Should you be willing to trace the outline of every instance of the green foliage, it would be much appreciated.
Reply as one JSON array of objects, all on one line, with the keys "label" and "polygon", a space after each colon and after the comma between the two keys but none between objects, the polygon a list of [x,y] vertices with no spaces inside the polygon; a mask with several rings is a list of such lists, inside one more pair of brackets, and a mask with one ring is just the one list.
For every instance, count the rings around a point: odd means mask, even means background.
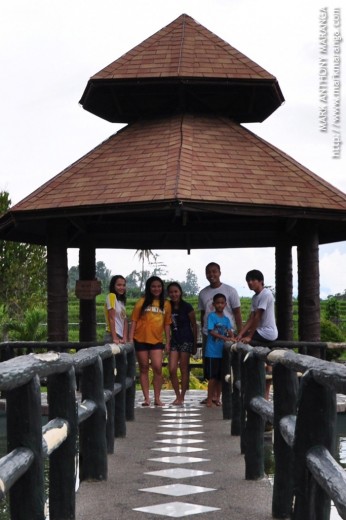
[{"label": "green foliage", "polygon": [[325,305],[325,319],[330,321],[336,324],[340,323],[340,307],[338,299],[334,296],[328,296],[328,298]]},{"label": "green foliage", "polygon": [[[325,342],[329,342],[340,343],[345,341],[345,335],[336,324],[329,320],[323,319],[321,321],[321,341]],[[335,349],[331,350],[329,349],[326,354],[326,359],[330,361],[336,359],[340,357],[343,351],[342,349]]]},{"label": "green foliage", "polygon": [[[9,241],[0,240],[0,305],[4,305],[10,318],[14,318],[19,320],[23,317],[25,309],[31,308],[45,303],[46,297],[47,274],[46,263],[46,247]],[[5,212],[10,208],[11,202],[8,192],[2,191],[0,194],[0,214]]]},{"label": "green foliage", "polygon": [[197,295],[199,291],[198,280],[196,275],[193,270],[189,268],[186,273],[186,281],[181,283],[182,288],[185,296],[192,296]]},{"label": "green foliage", "polygon": [[75,289],[76,283],[78,279],[79,281],[79,267],[77,266],[72,266],[68,271],[68,287],[69,291],[74,291]]},{"label": "green foliage", "polygon": [[[103,261],[98,261],[96,264],[96,278],[101,281],[101,287],[103,292],[108,292],[109,285],[111,277],[111,271],[108,269]],[[68,287],[69,291],[74,291],[76,285],[76,281],[79,280],[79,266],[72,266],[68,271]]]},{"label": "green foliage", "polygon": [[9,319],[7,311],[5,305],[0,305],[0,341],[6,341],[7,337],[6,326],[9,321]]},{"label": "green foliage", "polygon": [[96,278],[101,281],[101,285],[103,293],[104,292],[108,292],[110,282],[111,278],[111,271],[108,269],[103,261],[98,261],[96,264]]},{"label": "green foliage", "polygon": [[10,340],[15,341],[47,341],[46,311],[40,308],[27,309],[22,320],[18,320],[12,319],[5,325],[5,329],[8,334]]}]

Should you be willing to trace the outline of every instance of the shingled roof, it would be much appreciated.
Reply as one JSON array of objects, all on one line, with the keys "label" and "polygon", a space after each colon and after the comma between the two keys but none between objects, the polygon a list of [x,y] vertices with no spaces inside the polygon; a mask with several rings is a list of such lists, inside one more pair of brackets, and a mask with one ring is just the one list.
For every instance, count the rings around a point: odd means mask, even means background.
[{"label": "shingled roof", "polygon": [[252,214],[257,207],[269,206],[273,215],[276,208],[284,207],[293,209],[346,211],[346,195],[298,163],[286,154],[243,127],[227,119],[186,114],[162,119],[146,120],[129,125],[80,159],[15,206],[13,210],[17,211],[91,207],[97,205],[107,206],[158,201],[183,201],[225,204],[243,206]]},{"label": "shingled roof", "polygon": [[253,61],[184,13],[174,21],[153,35],[121,57],[91,77],[80,101],[85,109],[112,122],[129,122],[148,115],[177,113],[180,109],[203,112],[217,112],[241,122],[262,121],[281,105],[284,99],[276,78]]}]

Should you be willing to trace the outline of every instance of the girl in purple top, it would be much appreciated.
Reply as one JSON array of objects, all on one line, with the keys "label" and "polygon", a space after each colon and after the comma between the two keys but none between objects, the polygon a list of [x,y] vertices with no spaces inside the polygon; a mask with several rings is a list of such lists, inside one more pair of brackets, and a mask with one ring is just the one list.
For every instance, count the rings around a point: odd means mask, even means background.
[{"label": "girl in purple top", "polygon": [[[197,349],[197,327],[195,313],[192,306],[187,302],[182,299],[182,289],[179,283],[173,282],[167,286],[168,297],[169,296],[172,308],[171,341],[171,346],[169,354],[169,369],[172,385],[176,395],[173,405],[183,405],[185,394],[189,384],[189,372],[188,368],[190,356],[196,353]],[[179,382],[177,374],[178,365],[181,373],[181,390],[179,387]]]}]

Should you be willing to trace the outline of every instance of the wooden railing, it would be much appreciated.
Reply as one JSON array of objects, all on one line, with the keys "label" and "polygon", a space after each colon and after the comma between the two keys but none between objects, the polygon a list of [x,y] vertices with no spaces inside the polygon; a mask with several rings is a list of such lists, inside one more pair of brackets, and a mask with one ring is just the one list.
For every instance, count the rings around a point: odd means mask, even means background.
[{"label": "wooden railing", "polygon": [[[49,510],[50,520],[75,519],[75,495],[77,467],[79,467],[80,480],[107,480],[107,453],[114,452],[114,437],[126,436],[126,420],[134,420],[135,380],[135,358],[133,344],[128,344],[120,347],[115,345],[93,346],[79,350],[74,354],[59,352],[24,355],[0,363],[0,391],[6,402],[8,454],[0,459],[0,498],[9,493],[11,520],[44,520],[44,458],[49,456]],[[49,422],[42,428],[41,412],[42,407],[40,382],[46,379],[49,414]],[[54,343],[49,346],[58,350],[77,347],[76,345]],[[76,384],[76,374],[81,398],[77,399]],[[42,349],[42,344],[29,344],[34,349],[38,346]],[[22,343],[15,346],[25,348],[27,344]]]},{"label": "wooden railing", "polygon": [[[245,455],[245,478],[251,480],[261,479],[264,475],[264,431],[266,421],[272,422],[274,429],[274,446],[275,472],[273,492],[272,512],[273,518],[292,518],[296,520],[328,520],[332,499],[341,518],[346,519],[346,473],[335,459],[336,427],[337,414],[336,393],[346,394],[346,367],[342,364],[326,361],[285,349],[271,349],[267,347],[254,347],[239,343],[225,348],[225,366],[234,368],[232,378],[230,369],[224,378],[233,386],[232,435],[241,435],[241,450]],[[272,365],[273,402],[265,400],[265,362]]]}]

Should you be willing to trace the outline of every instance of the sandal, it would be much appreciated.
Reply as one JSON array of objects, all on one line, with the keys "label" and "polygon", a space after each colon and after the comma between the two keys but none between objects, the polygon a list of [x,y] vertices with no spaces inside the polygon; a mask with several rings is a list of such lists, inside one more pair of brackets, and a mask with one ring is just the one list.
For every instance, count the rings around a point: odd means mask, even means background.
[{"label": "sandal", "polygon": [[150,406],[150,402],[145,401],[143,402],[142,402],[141,406],[144,407],[149,407]]},{"label": "sandal", "polygon": [[216,406],[220,407],[222,405],[221,401],[217,400],[212,400],[212,401]]}]

